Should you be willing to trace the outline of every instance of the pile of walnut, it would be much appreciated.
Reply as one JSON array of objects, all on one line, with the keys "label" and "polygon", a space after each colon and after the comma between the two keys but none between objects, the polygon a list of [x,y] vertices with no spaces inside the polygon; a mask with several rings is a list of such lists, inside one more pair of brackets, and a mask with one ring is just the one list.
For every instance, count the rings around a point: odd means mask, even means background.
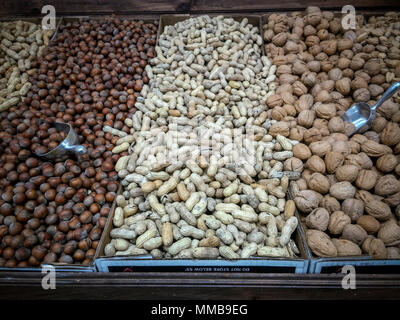
[{"label": "pile of walnut", "polygon": [[107,256],[139,255],[149,253],[155,258],[239,259],[254,256],[271,256],[290,257],[300,253],[291,237],[298,224],[294,202],[284,200],[290,179],[297,174],[283,171],[283,162],[293,156],[292,147],[297,143],[282,136],[273,137],[267,133],[271,123],[267,118],[266,98],[274,93],[275,68],[262,53],[262,40],[258,28],[248,24],[247,18],[239,22],[230,18],[202,16],[190,19],[165,28],[156,48],[157,56],[146,69],[150,83],[144,87],[134,107],[140,110],[124,123],[133,129],[131,136],[107,126],[104,130],[120,136],[113,153],[129,150],[130,155],[121,157],[115,166],[125,191],[117,197],[110,243],[104,248]]},{"label": "pile of walnut", "polygon": [[49,39],[55,30],[42,30],[41,26],[30,22],[18,21],[0,23],[0,112],[4,111],[20,102],[22,98],[26,95],[31,87],[31,83],[27,80],[38,70],[32,67],[32,61],[38,56],[40,56],[42,51],[49,44]]},{"label": "pile of walnut", "polygon": [[[369,19],[368,24],[355,30],[342,31],[340,18],[329,12],[321,12],[319,8],[309,7],[305,13],[272,14],[264,28],[265,48],[268,56],[277,67],[276,74],[280,81],[275,94],[268,97],[267,104],[271,109],[269,115],[277,121],[270,129],[270,134],[279,134],[301,142],[293,147],[294,157],[285,161],[286,170],[302,172],[302,178],[291,185],[297,208],[304,214],[307,242],[313,253],[320,257],[369,255],[380,259],[400,258],[400,180],[400,113],[398,96],[380,107],[372,129],[362,134],[356,134],[349,139],[345,133],[345,126],[340,117],[346,109],[355,102],[364,101],[373,105],[394,80],[400,80],[400,55],[399,44],[400,26],[399,13],[388,13],[383,17]],[[357,17],[358,23],[363,18]]]}]

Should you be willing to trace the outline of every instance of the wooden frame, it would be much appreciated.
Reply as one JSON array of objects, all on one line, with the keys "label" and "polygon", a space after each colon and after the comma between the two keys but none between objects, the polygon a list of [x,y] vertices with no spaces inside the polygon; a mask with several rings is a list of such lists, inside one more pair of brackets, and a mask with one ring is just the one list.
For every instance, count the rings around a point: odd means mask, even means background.
[{"label": "wooden frame", "polygon": [[147,299],[236,299],[336,299],[397,299],[400,295],[400,275],[358,275],[356,279],[356,290],[343,290],[341,284],[344,274],[323,275],[319,274],[267,274],[263,273],[243,274],[219,273],[88,273],[85,274],[61,272],[57,273],[56,284],[56,290],[42,290],[41,283],[43,274],[35,273],[1,272],[0,277],[0,299],[96,299],[130,299],[134,300]]},{"label": "wooden frame", "polygon": [[149,0],[145,1],[139,0],[52,0],[9,0],[3,2],[0,8],[0,16],[18,15],[23,16],[41,16],[41,8],[45,5],[53,5],[56,9],[57,15],[108,14],[116,13],[117,14],[152,15],[172,13],[218,13],[222,12],[229,13],[259,13],[271,11],[285,11],[302,10],[308,6],[317,6],[328,9],[339,9],[346,5],[351,4],[357,9],[368,10],[389,10],[398,9],[400,5],[398,0],[388,0],[381,2],[374,0],[354,0],[350,2],[347,0],[331,0],[327,1],[315,0],[305,0],[301,1],[293,0],[283,0],[279,1],[265,0],[250,0],[246,1],[240,0],[221,1],[209,0]]}]

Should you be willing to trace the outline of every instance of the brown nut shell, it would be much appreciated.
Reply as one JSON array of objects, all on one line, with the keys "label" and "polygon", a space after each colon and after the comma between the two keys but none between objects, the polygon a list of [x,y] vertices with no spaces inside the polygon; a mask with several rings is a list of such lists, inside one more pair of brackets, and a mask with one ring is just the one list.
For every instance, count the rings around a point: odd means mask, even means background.
[{"label": "brown nut shell", "polygon": [[303,190],[298,192],[294,199],[296,206],[300,211],[305,213],[309,213],[318,207],[320,200],[321,200],[317,193],[311,190]]},{"label": "brown nut shell", "polygon": [[400,242],[400,226],[394,222],[390,220],[388,221],[382,225],[377,235],[377,237],[383,241],[386,246],[394,246],[399,244]]},{"label": "brown nut shell", "polygon": [[354,198],[355,193],[356,189],[350,182],[346,181],[342,181],[335,184],[330,187],[330,195],[334,197],[339,200],[342,200]]},{"label": "brown nut shell", "polygon": [[344,165],[342,166],[337,168],[335,174],[337,180],[340,181],[344,181],[353,182],[357,178],[359,171],[359,167],[354,165]]},{"label": "brown nut shell", "polygon": [[309,228],[318,230],[322,231],[324,231],[328,228],[329,220],[329,213],[326,209],[322,208],[316,208],[307,216],[306,220],[306,224]]},{"label": "brown nut shell", "polygon": [[360,256],[362,253],[361,249],[358,245],[351,241],[344,239],[332,239],[332,241],[335,246],[337,250],[337,255],[340,256]]},{"label": "brown nut shell", "polygon": [[367,213],[375,218],[380,221],[385,221],[389,219],[391,215],[391,211],[389,206],[383,202],[373,199],[371,200],[366,201],[365,206],[365,210]]},{"label": "brown nut shell", "polygon": [[366,230],[368,234],[374,234],[379,230],[380,226],[380,224],[378,220],[373,217],[369,215],[364,215],[359,218],[358,217],[357,224],[359,225],[365,230]]},{"label": "brown nut shell", "polygon": [[353,224],[349,224],[344,227],[342,234],[342,238],[345,239],[349,240],[353,242],[358,245],[361,245],[363,242],[368,236],[367,232],[359,225]]},{"label": "brown nut shell", "polygon": [[306,233],[307,244],[315,255],[321,257],[328,257],[337,256],[337,250],[330,238],[326,233],[318,230],[316,230],[308,229]]},{"label": "brown nut shell", "polygon": [[351,218],[342,211],[336,211],[331,214],[329,223],[328,228],[331,234],[336,235],[341,235],[345,226],[351,223]]}]

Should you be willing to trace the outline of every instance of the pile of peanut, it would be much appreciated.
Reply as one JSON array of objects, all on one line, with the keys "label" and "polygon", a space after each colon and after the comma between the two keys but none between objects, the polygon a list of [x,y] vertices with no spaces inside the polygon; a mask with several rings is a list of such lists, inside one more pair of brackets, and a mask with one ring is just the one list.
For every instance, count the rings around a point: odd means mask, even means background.
[{"label": "pile of peanut", "polygon": [[340,117],[353,103],[361,101],[373,106],[393,81],[398,81],[400,77],[400,26],[398,13],[390,12],[381,17],[372,17],[363,25],[363,16],[357,16],[356,30],[342,30],[341,17],[315,7],[308,7],[305,13],[277,14],[270,15],[264,29],[265,50],[268,56],[277,67],[278,86],[275,94],[267,97],[268,116],[277,121],[270,129],[270,134],[279,134],[299,142],[293,149],[293,158],[286,160],[284,168],[301,173],[301,178],[291,184],[296,206],[303,215],[302,222],[306,230],[307,243],[314,254],[321,257],[366,255],[381,259],[400,258],[400,126],[400,100],[398,94],[380,107],[372,129],[348,138],[348,128]]},{"label": "pile of peanut", "polygon": [[41,26],[30,22],[22,21],[14,21],[10,22],[0,22],[0,112],[4,111],[20,102],[23,97],[25,97],[32,85],[29,81],[29,77],[36,73],[37,69],[32,66],[32,62],[40,55],[49,42],[49,38],[53,34],[54,30],[42,30]]},{"label": "pile of peanut", "polygon": [[297,142],[280,135],[269,135],[269,128],[276,122],[268,119],[266,101],[275,91],[275,67],[262,53],[262,40],[258,28],[248,24],[247,18],[239,22],[231,18],[200,16],[166,27],[156,48],[156,56],[146,68],[150,83],[144,86],[135,106],[139,110],[124,123],[131,128],[131,135],[105,125],[104,130],[120,137],[113,152],[118,153],[128,150],[130,155],[121,157],[115,166],[123,187],[123,193],[117,197],[110,242],[105,247],[106,256],[117,256],[150,254],[155,258],[235,259],[262,256],[292,257],[300,252],[291,237],[297,226],[294,202],[284,200],[290,179],[299,178],[299,174],[284,170],[284,162],[293,157],[293,147]]}]

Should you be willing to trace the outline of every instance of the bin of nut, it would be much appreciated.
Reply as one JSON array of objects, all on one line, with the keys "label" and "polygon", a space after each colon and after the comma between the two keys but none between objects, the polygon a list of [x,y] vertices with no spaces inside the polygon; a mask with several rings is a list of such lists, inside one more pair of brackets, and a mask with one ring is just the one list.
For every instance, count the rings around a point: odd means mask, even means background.
[{"label": "bin of nut", "polygon": [[268,114],[275,122],[269,129],[299,143],[293,147],[293,157],[285,161],[283,169],[301,172],[301,178],[293,184],[293,195],[296,206],[302,215],[302,222],[306,230],[306,241],[315,257],[346,257],[363,256],[375,259],[400,259],[400,180],[400,126],[399,95],[395,96],[380,107],[372,128],[365,133],[347,137],[344,124],[340,117],[353,103],[361,101],[374,104],[393,81],[398,81],[400,77],[399,32],[399,13],[389,12],[383,16],[366,18],[357,15],[357,26],[355,30],[343,30],[340,17],[315,7],[309,7],[306,11],[287,14],[272,14],[265,18],[264,33],[265,48],[267,55],[277,67],[278,86],[275,94],[268,97],[267,104],[270,108]]},{"label": "bin of nut", "polygon": [[131,128],[131,134],[125,135],[114,129],[113,134],[121,136],[113,153],[129,152],[116,162],[116,170],[121,180],[122,194],[117,196],[115,211],[110,222],[110,233],[103,253],[105,257],[132,257],[149,254],[155,259],[246,259],[254,257],[295,259],[301,255],[292,235],[296,234],[297,219],[293,200],[285,201],[289,180],[299,178],[299,173],[284,171],[284,162],[293,157],[293,148],[298,142],[272,132],[265,102],[275,93],[275,67],[262,53],[263,42],[258,29],[259,19],[253,17],[254,25],[246,17],[238,18],[199,16],[165,26],[158,40],[155,57],[146,68],[150,81],[143,88],[135,106],[138,110],[127,125]]},{"label": "bin of nut", "polygon": [[[149,81],[145,69],[148,59],[153,57],[158,22],[128,21],[112,17],[98,20],[76,19],[61,26],[57,36],[43,52],[40,58],[31,62],[31,67],[38,71],[30,78],[31,88],[22,102],[0,113],[0,267],[36,267],[43,263],[93,266],[95,253],[112,204],[119,188],[118,176],[114,169],[115,161],[128,153],[112,154],[116,139],[102,130],[105,125],[113,126],[127,135],[131,129],[124,124],[125,119],[131,117],[135,110],[133,106],[142,86]],[[58,145],[65,137],[51,125],[56,122],[69,123],[79,136],[80,142],[89,152],[79,161],[73,157],[64,161],[43,161],[35,155]]]}]

